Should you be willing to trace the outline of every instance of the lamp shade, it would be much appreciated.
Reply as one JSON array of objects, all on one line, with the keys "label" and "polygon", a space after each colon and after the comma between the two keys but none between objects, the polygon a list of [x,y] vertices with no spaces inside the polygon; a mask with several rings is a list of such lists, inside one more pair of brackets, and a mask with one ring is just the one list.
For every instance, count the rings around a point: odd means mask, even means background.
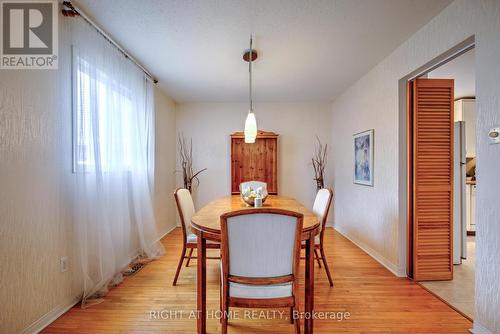
[{"label": "lamp shade", "polygon": [[257,135],[257,127],[255,115],[252,110],[250,111],[247,116],[245,123],[244,136],[245,143],[255,143],[255,142]]}]

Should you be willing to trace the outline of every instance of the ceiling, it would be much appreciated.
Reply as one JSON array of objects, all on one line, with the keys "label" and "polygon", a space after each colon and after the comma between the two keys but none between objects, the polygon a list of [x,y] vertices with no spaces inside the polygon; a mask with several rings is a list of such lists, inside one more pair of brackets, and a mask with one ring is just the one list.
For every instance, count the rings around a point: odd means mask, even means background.
[{"label": "ceiling", "polygon": [[442,10],[451,0],[199,0],[115,0],[74,0],[76,4],[111,36],[158,78],[160,87],[177,102],[235,102],[248,100],[248,64],[241,59],[243,51],[248,48],[250,32],[254,34],[254,47],[259,51],[259,57],[254,66],[254,99],[258,102],[330,102]]},{"label": "ceiling", "polygon": [[475,97],[475,48],[469,51],[445,64],[434,70],[428,73],[428,77],[431,78],[454,79],[454,91],[455,99],[458,99],[466,97]]}]

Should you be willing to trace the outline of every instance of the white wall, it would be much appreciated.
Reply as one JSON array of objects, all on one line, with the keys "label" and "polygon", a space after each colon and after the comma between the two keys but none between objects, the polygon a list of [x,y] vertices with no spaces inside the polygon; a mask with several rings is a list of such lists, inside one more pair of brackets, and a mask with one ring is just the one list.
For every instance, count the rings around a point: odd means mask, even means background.
[{"label": "white wall", "polygon": [[[255,110],[259,130],[271,131],[279,134],[278,145],[278,194],[294,197],[305,205],[312,206],[316,191],[311,162],[312,154],[315,148],[317,134],[324,143],[330,141],[330,104],[324,103],[256,103]],[[198,209],[217,197],[230,195],[231,191],[230,168],[230,133],[243,130],[248,107],[248,103],[188,103],[178,105],[176,117],[177,131],[193,139],[194,169],[208,168],[200,177],[200,187],[194,191],[195,204]],[[331,175],[326,175],[327,181],[331,180]],[[178,177],[178,186],[183,184]],[[331,181],[326,184],[331,186]]]},{"label": "white wall", "polygon": [[[477,137],[478,147],[477,178],[478,184],[476,286],[476,312],[475,327],[496,333],[500,333],[500,246],[500,201],[498,195],[500,180],[498,173],[500,162],[500,145],[487,145],[487,129],[500,122],[500,2],[492,0],[457,0],[414,35],[334,101],[332,108],[332,167],[335,183],[335,220],[336,228],[369,250],[390,268],[404,274],[402,253],[397,240],[406,231],[398,229],[398,148],[398,80],[474,34],[476,41],[476,65]],[[352,134],[371,128],[375,129],[375,184],[373,188],[352,184]]]},{"label": "white wall", "polygon": [[155,134],[156,140],[155,163],[155,215],[159,234],[163,235],[176,226],[175,206],[173,199],[173,193],[176,187],[176,183],[174,171],[176,166],[176,134],[175,111],[175,103],[159,89],[155,87]]}]

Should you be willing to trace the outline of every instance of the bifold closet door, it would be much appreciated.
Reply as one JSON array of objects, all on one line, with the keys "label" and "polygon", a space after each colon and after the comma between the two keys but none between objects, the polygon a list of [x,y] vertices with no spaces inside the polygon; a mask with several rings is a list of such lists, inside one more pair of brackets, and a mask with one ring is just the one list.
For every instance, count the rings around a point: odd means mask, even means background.
[{"label": "bifold closet door", "polygon": [[413,191],[411,195],[413,206],[411,216],[413,217],[412,228],[412,234],[413,246],[412,251],[413,277],[416,281],[429,280],[448,280],[453,278],[453,153],[454,129],[453,125],[454,117],[454,80],[444,79],[417,79],[411,83],[412,92],[411,96],[413,109],[410,113],[413,120],[411,132],[412,136],[412,157],[413,171],[411,176]]}]

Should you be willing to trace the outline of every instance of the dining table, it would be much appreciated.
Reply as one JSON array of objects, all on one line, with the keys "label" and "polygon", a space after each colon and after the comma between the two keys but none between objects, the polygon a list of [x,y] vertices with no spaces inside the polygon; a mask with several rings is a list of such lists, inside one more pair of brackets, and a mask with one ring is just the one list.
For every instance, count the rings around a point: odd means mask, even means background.
[{"label": "dining table", "polygon": [[[234,195],[216,199],[211,202],[202,208],[192,217],[191,222],[192,232],[197,235],[197,330],[198,334],[206,334],[206,328],[207,312],[206,307],[206,292],[207,286],[206,279],[207,241],[221,242],[221,231],[220,216],[225,213],[240,210],[251,210],[254,208],[244,203],[239,195]],[[320,230],[320,223],[318,218],[309,209],[293,198],[275,195],[269,195],[262,207],[277,208],[298,212],[304,215],[303,223],[302,240],[305,244],[305,264],[304,293],[304,311],[303,315],[304,325],[304,331],[306,334],[313,333],[314,287],[314,250],[315,236],[319,234]]]}]

